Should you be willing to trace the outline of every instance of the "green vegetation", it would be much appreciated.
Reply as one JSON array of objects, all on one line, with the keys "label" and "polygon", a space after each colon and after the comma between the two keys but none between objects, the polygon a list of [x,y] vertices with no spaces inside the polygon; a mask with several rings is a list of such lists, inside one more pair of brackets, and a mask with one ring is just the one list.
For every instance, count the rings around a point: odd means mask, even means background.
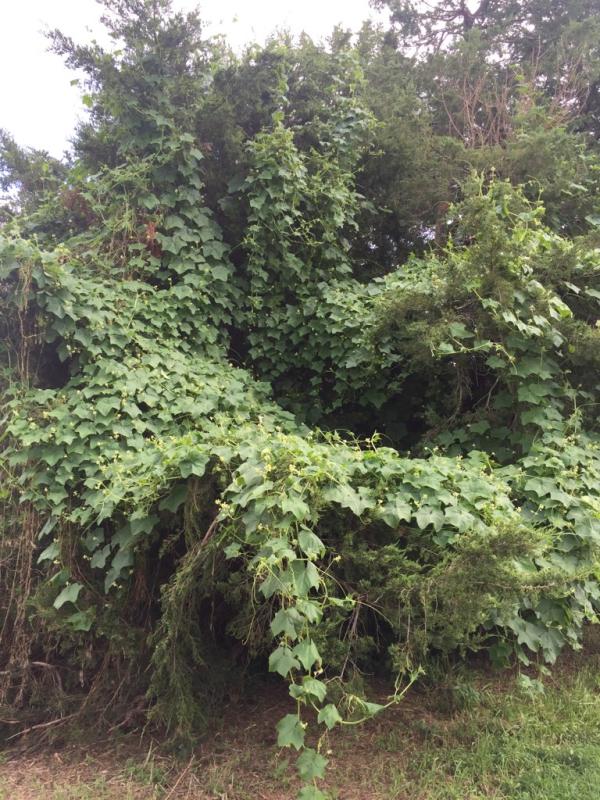
[{"label": "green vegetation", "polygon": [[[356,39],[336,30],[328,47],[280,38],[235,57],[221,41],[204,41],[198,16],[173,13],[167,0],[107,0],[105,21],[116,47],[80,46],[55,31],[52,47],[86,75],[83,100],[90,114],[76,134],[73,159],[60,163],[2,138],[3,225],[0,234],[0,291],[2,295],[2,603],[0,699],[4,705],[74,717],[97,712],[109,726],[158,726],[180,747],[188,747],[228,696],[245,694],[250,676],[267,669],[289,682],[289,706],[276,724],[276,744],[291,751],[300,781],[299,800],[323,799],[330,732],[353,727],[397,703],[423,673],[440,676],[468,653],[483,652],[496,666],[553,664],[564,646],[577,647],[600,605],[600,440],[598,436],[600,267],[600,159],[596,139],[600,66],[597,45],[600,20],[593,3],[491,3],[471,13],[455,2],[424,12],[393,2],[391,30],[364,27]],[[387,682],[388,694],[374,703],[363,678],[370,673]],[[501,745],[511,770],[524,754]],[[483,736],[471,758],[489,759]]]}]

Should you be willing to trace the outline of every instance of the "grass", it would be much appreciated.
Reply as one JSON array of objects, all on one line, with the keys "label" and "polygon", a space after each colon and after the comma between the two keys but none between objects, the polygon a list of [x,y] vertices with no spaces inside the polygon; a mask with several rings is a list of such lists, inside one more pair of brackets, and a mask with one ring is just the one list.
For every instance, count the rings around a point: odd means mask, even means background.
[{"label": "grass", "polygon": [[426,800],[479,800],[487,797],[502,800],[596,800],[600,795],[600,710],[599,673],[597,668],[588,668],[561,684],[546,687],[543,695],[533,697],[520,690],[499,692],[496,687],[484,689],[477,706],[453,714],[447,719],[437,717],[413,720],[412,738],[399,736],[392,730],[380,738],[379,747],[399,756],[403,767],[389,769],[382,759],[379,796],[394,798],[422,798]]},{"label": "grass", "polygon": [[[331,751],[326,789],[333,800],[598,800],[600,796],[600,639],[583,656],[568,657],[542,685],[513,675],[462,669],[439,688],[414,690],[397,708],[359,728],[335,732],[323,746]],[[221,726],[199,744],[190,761],[180,761],[164,753],[158,745],[140,747],[139,740],[128,739],[94,744],[84,753],[81,746],[66,745],[62,750],[30,754],[6,750],[0,765],[0,800],[166,800],[290,800],[295,797],[294,755],[276,752],[273,730],[275,722],[286,710],[284,696],[273,698],[272,688],[257,699],[256,708],[231,706],[224,715]]]}]

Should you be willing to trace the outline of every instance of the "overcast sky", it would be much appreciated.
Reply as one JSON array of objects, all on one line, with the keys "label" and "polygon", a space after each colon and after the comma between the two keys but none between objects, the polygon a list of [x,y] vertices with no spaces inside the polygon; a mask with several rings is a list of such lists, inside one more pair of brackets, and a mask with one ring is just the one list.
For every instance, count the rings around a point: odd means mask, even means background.
[{"label": "overcast sky", "polygon": [[[64,67],[60,58],[48,52],[43,31],[57,27],[80,42],[101,35],[99,20],[101,10],[95,0],[9,0],[2,12],[3,23],[0,29],[0,127],[8,130],[21,145],[45,149],[58,157],[68,146],[68,142],[82,108],[78,90],[69,84],[74,75]],[[226,34],[231,44],[238,49],[247,41],[262,41],[278,27],[298,33],[304,30],[316,39],[326,37],[337,23],[356,30],[367,17],[376,17],[367,0],[204,0],[198,4],[195,0],[173,0],[177,8],[191,9],[198,5],[210,31]]]}]

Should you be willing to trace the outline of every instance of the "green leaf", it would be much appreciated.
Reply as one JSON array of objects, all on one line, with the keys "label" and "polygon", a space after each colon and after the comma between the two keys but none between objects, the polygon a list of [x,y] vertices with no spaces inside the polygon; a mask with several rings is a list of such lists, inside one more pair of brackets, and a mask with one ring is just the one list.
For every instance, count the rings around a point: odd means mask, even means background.
[{"label": "green leaf", "polygon": [[454,526],[461,533],[472,529],[476,521],[475,516],[463,508],[455,506],[451,506],[444,509],[445,523]]},{"label": "green leaf", "polygon": [[410,522],[413,515],[413,510],[411,505],[407,502],[399,497],[395,497],[383,506],[381,512],[381,516],[385,523],[391,527],[396,528],[401,521]]},{"label": "green leaf", "polygon": [[300,661],[306,672],[310,671],[315,663],[321,663],[321,658],[318,650],[312,639],[306,638],[297,644],[294,648],[292,652]]},{"label": "green leaf", "polygon": [[179,507],[185,502],[187,495],[187,484],[177,484],[172,490],[169,495],[162,499],[159,505],[159,510],[166,510],[176,514]]},{"label": "green leaf", "polygon": [[143,534],[151,534],[159,520],[156,515],[151,515],[137,516],[141,513],[138,511],[130,517],[129,525],[130,527],[131,536],[135,538]]},{"label": "green leaf", "polygon": [[444,521],[444,514],[440,509],[425,505],[420,507],[415,515],[416,522],[420,529],[424,529],[431,525],[433,526],[434,530],[439,531],[443,527]]},{"label": "green leaf", "polygon": [[220,280],[225,282],[229,279],[231,275],[230,270],[226,266],[222,265],[215,265],[211,270],[212,274],[215,279]]},{"label": "green leaf", "polygon": [[261,584],[259,588],[264,597],[268,599],[276,593],[281,592],[292,587],[292,578],[288,571],[281,572],[280,570],[274,569]]},{"label": "green leaf", "polygon": [[296,607],[299,613],[303,615],[309,623],[314,624],[321,621],[323,613],[321,607],[317,602],[309,599],[297,598],[296,601]]},{"label": "green leaf", "polygon": [[150,193],[142,196],[139,201],[142,206],[149,210],[154,210],[159,204],[159,200],[154,194]]},{"label": "green leaf", "polygon": [[261,557],[274,557],[277,561],[281,561],[285,559],[295,559],[296,554],[294,550],[291,549],[289,540],[283,536],[276,539],[269,539],[260,550],[258,554]]},{"label": "green leaf", "polygon": [[244,185],[246,181],[246,176],[242,173],[240,173],[231,178],[228,184],[228,193],[235,193],[239,191]]},{"label": "green leaf", "polygon": [[306,562],[298,559],[291,562],[290,569],[293,576],[293,582],[297,595],[301,597],[306,597],[313,588],[318,588],[321,582],[318,570],[312,562],[308,561]]},{"label": "green leaf", "polygon": [[327,796],[319,789],[311,784],[306,786],[302,787],[297,797],[297,800],[327,800]]},{"label": "green leaf", "polygon": [[325,491],[324,495],[327,500],[336,502],[343,507],[350,509],[356,516],[360,516],[368,508],[373,508],[375,504],[370,491],[367,487],[359,487],[355,490],[354,488],[346,484],[340,484]]},{"label": "green leaf", "polygon": [[474,334],[466,328],[464,324],[460,322],[454,322],[449,325],[449,329],[450,333],[453,337],[458,339],[469,338],[473,338]]},{"label": "green leaf", "polygon": [[380,704],[366,701],[362,700],[361,705],[367,715],[373,716],[385,709],[385,706]]},{"label": "green leaf", "polygon": [[224,548],[224,553],[227,559],[235,558],[239,556],[242,550],[242,545],[238,542],[234,542]]},{"label": "green leaf", "polygon": [[81,540],[82,545],[88,553],[94,553],[100,545],[104,543],[104,531],[100,528],[92,528]]},{"label": "green leaf", "polygon": [[273,635],[277,636],[282,634],[292,639],[298,639],[297,628],[302,624],[303,620],[296,608],[291,607],[286,609],[280,609],[274,617],[270,625]]},{"label": "green leaf", "polygon": [[327,693],[327,687],[325,683],[312,677],[305,677],[303,681],[303,688],[306,694],[310,694],[317,699],[319,703],[323,702]]},{"label": "green leaf", "polygon": [[114,397],[100,399],[97,403],[96,406],[97,413],[102,417],[108,417],[111,411],[120,408],[120,402],[118,398]]},{"label": "green leaf", "polygon": [[121,575],[122,570],[132,566],[134,561],[132,551],[128,548],[120,548],[116,553],[111,562],[111,567],[106,576],[104,584],[106,593],[109,590]]},{"label": "green leaf", "polygon": [[589,516],[583,516],[574,523],[575,532],[583,539],[591,541],[596,544],[600,544],[600,519]]},{"label": "green leaf", "polygon": [[58,542],[52,542],[49,546],[44,549],[38,558],[37,563],[40,563],[47,560],[53,561],[59,556],[60,552],[60,548]]},{"label": "green leaf", "polygon": [[50,516],[46,521],[44,525],[40,531],[38,535],[38,539],[42,539],[45,536],[52,531],[58,522],[58,517]]},{"label": "green leaf", "polygon": [[79,631],[86,632],[90,630],[93,623],[93,616],[87,611],[78,611],[68,617],[65,621],[74,631]]},{"label": "green leaf", "polygon": [[334,704],[329,704],[320,709],[318,716],[318,722],[326,725],[329,730],[333,729],[335,725],[341,723],[343,720],[337,708]]},{"label": "green leaf", "polygon": [[279,645],[276,650],[272,652],[269,658],[269,672],[276,672],[285,678],[291,670],[300,668],[300,662],[295,656],[290,648],[284,645]]},{"label": "green leaf", "polygon": [[201,478],[206,472],[206,468],[209,462],[209,457],[202,453],[197,453],[181,462],[179,467],[181,477],[187,479],[191,474]]},{"label": "green leaf", "polygon": [[507,365],[506,360],[497,355],[490,355],[486,360],[486,364],[493,369],[504,369]]},{"label": "green leaf", "polygon": [[288,495],[283,498],[281,502],[281,507],[284,513],[290,513],[298,520],[305,520],[310,514],[310,508],[299,494],[294,494],[292,495]]},{"label": "green leaf", "polygon": [[323,779],[328,760],[312,748],[305,748],[297,760],[297,768],[300,778],[304,781],[311,781],[315,779]]},{"label": "green leaf", "polygon": [[321,557],[325,554],[325,546],[319,537],[317,536],[311,531],[307,529],[303,529],[298,536],[298,543],[301,549],[306,555],[310,559]]},{"label": "green leaf", "polygon": [[538,405],[546,402],[545,398],[550,392],[549,387],[543,384],[528,383],[518,387],[517,394],[519,401],[526,402]]},{"label": "green leaf", "polygon": [[96,551],[93,555],[90,562],[90,566],[93,568],[97,568],[102,569],[105,565],[107,559],[112,549],[111,544],[107,544],[102,548]]},{"label": "green leaf", "polygon": [[552,490],[556,485],[554,480],[546,478],[531,478],[525,482],[523,489],[527,492],[531,492],[535,494],[539,497],[543,497],[550,494]]},{"label": "green leaf", "polygon": [[78,598],[80,592],[83,587],[82,584],[76,582],[65,586],[54,601],[53,605],[55,609],[60,609],[65,603],[69,602],[75,604]]},{"label": "green leaf", "polygon": [[297,750],[300,750],[304,744],[305,730],[297,715],[292,714],[288,714],[279,721],[276,727],[277,733],[277,743],[279,747],[293,747]]}]

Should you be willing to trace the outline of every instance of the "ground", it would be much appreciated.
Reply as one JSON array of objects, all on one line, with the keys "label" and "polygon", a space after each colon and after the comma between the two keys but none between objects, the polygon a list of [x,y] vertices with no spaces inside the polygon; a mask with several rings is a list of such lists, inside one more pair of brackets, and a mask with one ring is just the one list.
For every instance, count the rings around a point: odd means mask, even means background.
[{"label": "ground", "polygon": [[[542,684],[530,676],[473,667],[456,668],[441,685],[416,687],[399,705],[363,726],[337,731],[322,748],[331,751],[326,787],[332,800],[580,800],[600,799],[600,635],[590,636],[583,654],[565,656]],[[0,754],[0,800],[292,800],[297,792],[292,767],[294,756],[277,750],[273,731],[276,720],[287,711],[285,695],[269,684],[251,705],[230,704],[216,728],[189,754],[168,754],[163,744],[145,735],[113,731],[107,739],[68,725],[41,746],[39,740],[21,736]]]}]

